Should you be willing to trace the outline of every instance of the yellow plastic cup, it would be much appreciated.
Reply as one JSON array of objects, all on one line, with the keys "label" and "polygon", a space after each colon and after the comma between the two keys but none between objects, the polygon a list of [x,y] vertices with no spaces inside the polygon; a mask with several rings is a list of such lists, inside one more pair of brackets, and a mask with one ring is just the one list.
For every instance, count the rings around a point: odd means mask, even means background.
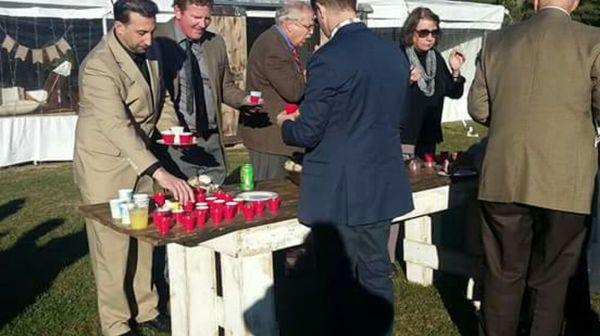
[{"label": "yellow plastic cup", "polygon": [[137,207],[137,206],[133,208],[135,209],[130,210],[130,214],[131,227],[132,229],[137,230],[144,229],[148,227],[148,207]]}]

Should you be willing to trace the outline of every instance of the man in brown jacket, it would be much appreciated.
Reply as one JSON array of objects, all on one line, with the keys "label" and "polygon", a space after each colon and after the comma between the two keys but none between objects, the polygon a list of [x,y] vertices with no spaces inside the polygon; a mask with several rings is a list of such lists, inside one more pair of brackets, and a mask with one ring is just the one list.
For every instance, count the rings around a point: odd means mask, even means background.
[{"label": "man in brown jacket", "polygon": [[180,124],[190,131],[198,135],[198,145],[184,150],[169,147],[167,153],[161,153],[161,159],[170,161],[168,169],[179,177],[188,178],[202,174],[208,174],[216,184],[222,184],[225,179],[227,171],[223,143],[223,132],[221,112],[222,102],[236,109],[246,105],[251,105],[249,96],[236,85],[229,64],[225,42],[222,37],[206,30],[211,22],[213,0],[175,0],[173,6],[175,14],[174,20],[158,26],[155,34],[164,58],[170,60],[162,64],[167,89],[174,105]]},{"label": "man in brown jacket", "polygon": [[[152,177],[163,187],[172,191],[176,198],[184,201],[194,196],[185,182],[167,173],[147,147],[155,127],[166,128],[176,122],[172,105],[168,101],[163,104],[165,98],[159,70],[159,55],[152,41],[157,6],[150,0],[120,0],[114,3],[115,26],[84,60],[79,72],[80,101],[74,153],[74,176],[85,204],[100,203],[116,198],[119,189],[133,189],[139,193],[152,193]],[[103,335],[136,334],[127,323],[132,317],[139,323],[144,323],[163,331],[169,330],[169,320],[157,312],[158,297],[151,280],[152,258],[153,248],[150,244],[134,240],[95,221],[87,219],[86,224],[88,242],[97,291],[99,315]],[[134,293],[137,316],[132,316],[125,291],[131,285]],[[134,273],[133,284],[126,283],[126,275]],[[128,262],[128,255],[137,256],[137,262]]]},{"label": "man in brown jacket", "polygon": [[482,309],[482,332],[486,335],[516,335],[523,295],[526,288],[531,288],[532,318],[530,335],[558,335],[561,329],[567,284],[576,267],[585,233],[584,217],[590,213],[597,159],[593,118],[600,112],[600,30],[572,21],[569,14],[578,6],[578,0],[540,0],[533,3],[537,13],[533,18],[489,35],[480,56],[474,81],[469,96],[469,112],[473,119],[489,127],[489,140],[483,163],[479,193],[484,223],[482,231],[487,266]]},{"label": "man in brown jacket", "polygon": [[305,2],[299,1],[293,1],[285,4],[276,13],[275,19],[276,24],[261,34],[253,44],[248,58],[247,77],[247,91],[260,91],[265,102],[262,112],[243,114],[243,122],[240,129],[244,144],[249,150],[251,160],[254,166],[255,179],[260,180],[285,177],[284,162],[295,152],[302,152],[300,148],[288,146],[283,143],[280,130],[276,124],[276,117],[283,109],[286,103],[298,104],[303,97],[305,85],[305,69],[298,55],[297,50],[313,32],[314,25],[312,8]]}]

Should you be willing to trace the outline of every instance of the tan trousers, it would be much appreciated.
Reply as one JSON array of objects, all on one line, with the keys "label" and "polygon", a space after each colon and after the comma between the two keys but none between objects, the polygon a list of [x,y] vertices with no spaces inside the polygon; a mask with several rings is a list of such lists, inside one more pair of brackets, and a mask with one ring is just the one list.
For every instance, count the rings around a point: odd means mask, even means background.
[{"label": "tan trousers", "polygon": [[[125,281],[130,240],[129,236],[117,232],[93,220],[86,220],[86,228],[92,266],[97,288],[98,307],[102,333],[107,336],[120,335],[130,330],[128,322],[132,316],[125,292]],[[157,306],[158,302],[158,296],[156,290],[151,281],[152,275],[152,260],[153,246],[141,241],[137,241],[137,260],[133,282],[133,290],[138,312],[135,318],[139,323],[154,319],[158,314]]]}]

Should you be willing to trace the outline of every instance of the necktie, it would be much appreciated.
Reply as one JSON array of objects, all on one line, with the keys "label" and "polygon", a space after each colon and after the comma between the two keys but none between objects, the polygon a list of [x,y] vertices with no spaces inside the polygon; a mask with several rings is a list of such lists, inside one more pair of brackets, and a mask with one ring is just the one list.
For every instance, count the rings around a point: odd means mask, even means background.
[{"label": "necktie", "polygon": [[292,51],[292,55],[296,64],[297,64],[298,68],[298,72],[303,75],[304,75],[304,71],[305,69],[299,54],[298,53],[296,48],[293,48]]},{"label": "necktie", "polygon": [[189,39],[186,43],[187,63],[187,79],[189,91],[187,95],[186,106],[188,109],[188,113],[195,110],[196,120],[196,131],[199,137],[208,138],[208,118],[204,94],[204,87],[201,73],[198,61],[192,49],[193,43]]}]

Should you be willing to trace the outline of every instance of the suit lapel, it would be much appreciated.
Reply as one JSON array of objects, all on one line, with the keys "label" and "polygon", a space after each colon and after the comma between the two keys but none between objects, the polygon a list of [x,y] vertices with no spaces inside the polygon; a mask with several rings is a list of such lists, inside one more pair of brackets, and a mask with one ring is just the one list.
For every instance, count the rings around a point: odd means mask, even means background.
[{"label": "suit lapel", "polygon": [[153,108],[155,112],[158,108],[160,89],[160,66],[159,62],[160,56],[155,44],[153,44],[151,48],[147,54],[147,64],[149,72],[151,86],[152,92],[152,98]]},{"label": "suit lapel", "polygon": [[[131,57],[119,42],[113,32],[112,29],[107,38],[107,43],[114,56],[116,61],[121,69],[131,81],[138,85],[142,86],[143,92],[144,92],[142,96],[146,101],[147,106],[151,107],[150,113],[155,113],[155,108],[151,94],[152,91],[139,69]],[[154,71],[150,70],[151,78]]]},{"label": "suit lapel", "polygon": [[[219,110],[219,106],[221,102],[221,91],[222,79],[219,73],[220,72],[218,61],[221,58],[216,54],[219,52],[215,47],[213,42],[214,34],[207,31],[205,34],[204,40],[202,43],[204,54],[204,62],[206,66],[205,70],[209,77],[214,102],[217,104],[217,110]],[[217,116],[220,117],[220,113],[217,113]]]},{"label": "suit lapel", "polygon": [[[177,43],[176,30],[174,18],[167,22],[157,25],[157,28],[155,32],[155,36],[160,36],[165,37]],[[172,99],[179,100],[180,82],[179,74],[176,74],[173,79],[173,95]]]}]

